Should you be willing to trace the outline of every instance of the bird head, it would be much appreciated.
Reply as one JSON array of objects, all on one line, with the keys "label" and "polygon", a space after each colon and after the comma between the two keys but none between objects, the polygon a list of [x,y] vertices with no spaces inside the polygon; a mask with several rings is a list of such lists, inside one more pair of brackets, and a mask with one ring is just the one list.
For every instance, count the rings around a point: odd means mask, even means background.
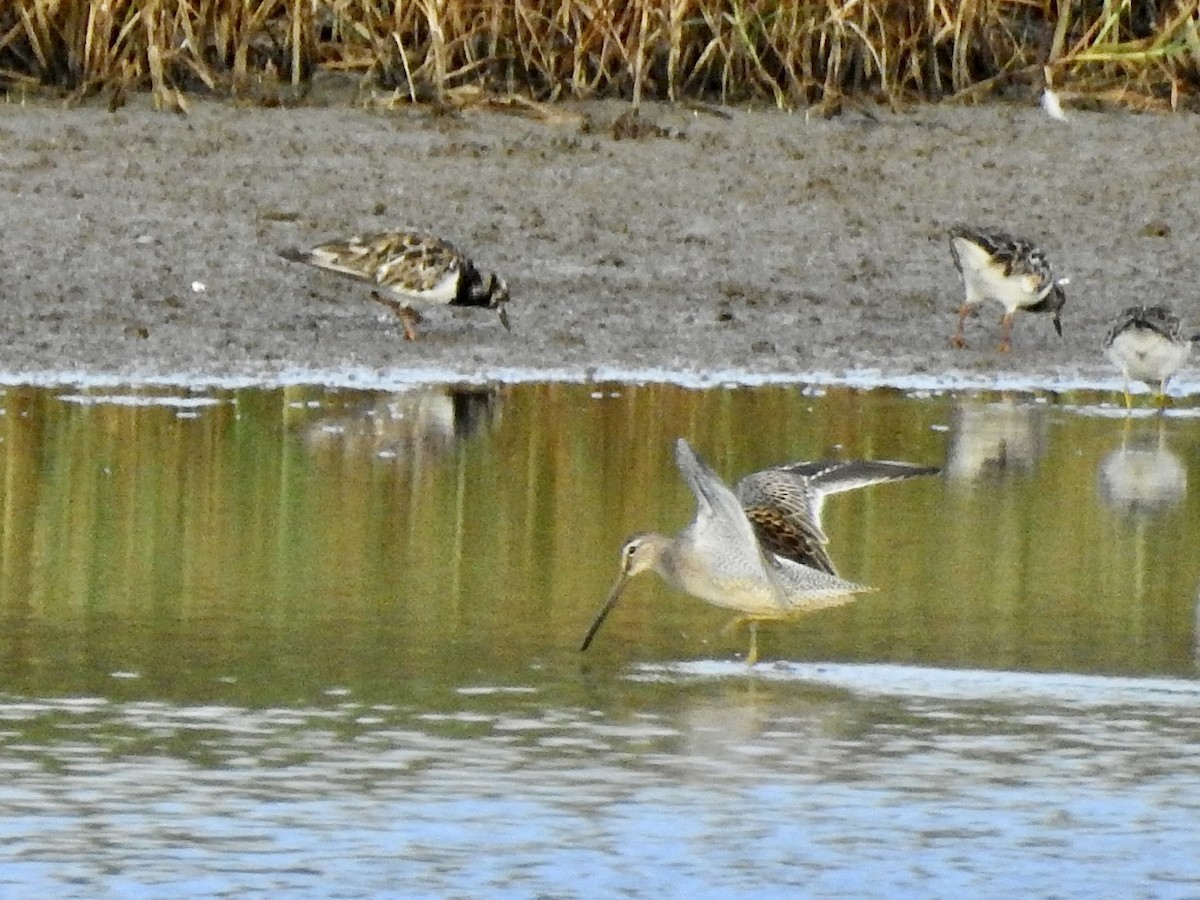
[{"label": "bird head", "polygon": [[1031,312],[1052,312],[1052,321],[1058,335],[1062,337],[1061,310],[1066,302],[1066,295],[1062,287],[1070,282],[1068,278],[1059,278],[1054,283],[1043,299],[1036,304],[1026,308]]},{"label": "bird head", "polygon": [[586,650],[610,612],[615,606],[629,580],[642,572],[657,568],[669,540],[660,535],[645,532],[635,534],[626,539],[620,551],[620,569],[617,577],[609,591],[604,603],[591,624],[580,646],[581,652]]},{"label": "bird head", "polygon": [[646,571],[655,568],[662,554],[663,541],[658,535],[648,532],[639,532],[628,537],[620,550],[620,576],[625,580]]}]

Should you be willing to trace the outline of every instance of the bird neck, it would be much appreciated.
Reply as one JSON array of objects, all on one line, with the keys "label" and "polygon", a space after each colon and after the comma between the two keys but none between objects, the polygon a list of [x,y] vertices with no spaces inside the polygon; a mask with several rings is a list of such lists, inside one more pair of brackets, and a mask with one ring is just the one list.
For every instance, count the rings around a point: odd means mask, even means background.
[{"label": "bird neck", "polygon": [[649,533],[643,536],[649,551],[647,568],[651,569],[667,582],[677,588],[682,586],[680,574],[679,556],[674,540],[663,535],[655,533]]},{"label": "bird neck", "polygon": [[489,283],[473,264],[468,263],[463,266],[458,284],[458,291],[452,305],[462,306],[491,307],[492,292],[489,288]]}]

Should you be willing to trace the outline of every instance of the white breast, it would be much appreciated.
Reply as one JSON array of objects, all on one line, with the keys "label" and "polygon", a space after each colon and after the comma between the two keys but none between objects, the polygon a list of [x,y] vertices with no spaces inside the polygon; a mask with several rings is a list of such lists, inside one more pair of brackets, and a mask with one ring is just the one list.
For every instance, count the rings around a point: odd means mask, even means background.
[{"label": "white breast", "polygon": [[1043,285],[1038,277],[1032,273],[1008,276],[1004,276],[1002,269],[981,246],[956,236],[953,240],[961,266],[966,292],[965,302],[969,305],[975,305],[989,299],[1002,303],[1007,314],[1034,304],[1041,300],[1054,285],[1050,280]]},{"label": "white breast", "polygon": [[1176,372],[1187,358],[1191,349],[1191,341],[1179,343],[1164,340],[1163,336],[1144,328],[1129,328],[1115,337],[1106,353],[1127,378],[1155,384],[1168,378]]}]

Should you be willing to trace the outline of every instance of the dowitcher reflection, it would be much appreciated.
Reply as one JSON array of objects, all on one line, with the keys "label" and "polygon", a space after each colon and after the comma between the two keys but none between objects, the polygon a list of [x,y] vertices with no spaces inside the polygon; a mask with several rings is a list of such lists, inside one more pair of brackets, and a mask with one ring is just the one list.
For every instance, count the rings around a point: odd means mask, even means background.
[{"label": "dowitcher reflection", "polygon": [[694,520],[674,538],[656,533],[637,533],[622,546],[620,573],[582,642],[580,650],[586,650],[632,576],[652,569],[672,586],[712,604],[744,613],[731,624],[748,623],[751,638],[746,662],[753,664],[757,658],[757,622],[789,617],[849,602],[857,594],[872,588],[838,577],[826,548],[828,540],[819,522],[825,496],[853,489],[938,472],[937,468],[902,462],[879,461],[805,462],[763,470],[747,476],[731,491],[682,437],[675,444],[675,462],[697,502]]}]

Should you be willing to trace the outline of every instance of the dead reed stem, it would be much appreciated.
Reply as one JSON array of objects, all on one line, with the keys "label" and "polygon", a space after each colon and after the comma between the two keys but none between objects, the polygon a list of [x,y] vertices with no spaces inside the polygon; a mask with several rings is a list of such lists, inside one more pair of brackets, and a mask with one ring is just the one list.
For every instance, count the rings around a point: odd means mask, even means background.
[{"label": "dead reed stem", "polygon": [[893,103],[950,95],[974,97],[1049,64],[1058,85],[1074,94],[1117,90],[1152,98],[1191,98],[1200,84],[1200,0],[1141,3],[1122,0],[742,0],[185,0],[8,0],[0,5],[0,85],[52,85],[78,96],[126,87],[149,89],[160,107],[180,109],[185,91],[234,92],[282,73],[294,87],[305,83],[316,68],[355,72],[412,100],[445,99],[449,90],[470,85],[492,93],[519,93],[541,100],[600,96],[731,101],[767,100],[786,108],[833,102],[844,95],[866,95]]}]

